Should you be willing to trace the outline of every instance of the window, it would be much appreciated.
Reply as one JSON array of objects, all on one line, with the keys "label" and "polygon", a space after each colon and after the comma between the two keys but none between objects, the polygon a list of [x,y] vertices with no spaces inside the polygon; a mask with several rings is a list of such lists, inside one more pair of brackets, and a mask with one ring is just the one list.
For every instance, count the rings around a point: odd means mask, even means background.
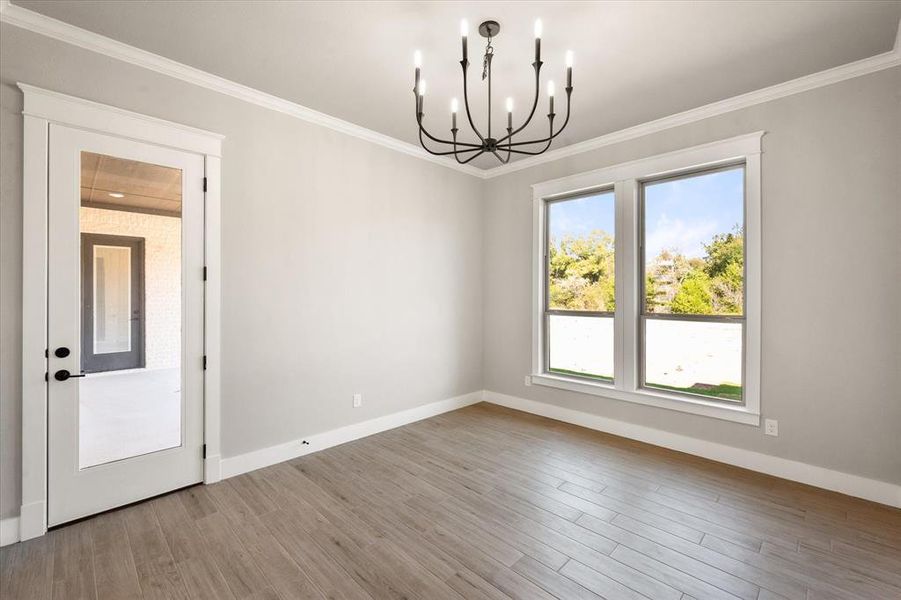
[{"label": "window", "polygon": [[532,383],[752,424],[759,424],[759,331],[760,147],[762,132],[534,185],[535,252]]},{"label": "window", "polygon": [[639,280],[643,286],[641,323],[642,383],[644,387],[705,396],[734,402],[742,400],[742,377],[744,286],[744,164],[641,183],[641,227],[642,270]]},{"label": "window", "polygon": [[615,207],[613,189],[580,197],[559,199],[547,203],[546,306],[545,315],[548,334],[547,355],[548,372],[577,375],[612,383],[614,375],[614,331],[615,289],[614,276],[615,254]]}]

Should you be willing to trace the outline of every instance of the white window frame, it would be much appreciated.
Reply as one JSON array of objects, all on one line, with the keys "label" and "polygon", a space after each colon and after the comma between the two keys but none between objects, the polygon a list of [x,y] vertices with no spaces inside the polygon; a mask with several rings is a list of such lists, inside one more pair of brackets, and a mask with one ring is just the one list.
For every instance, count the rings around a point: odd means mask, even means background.
[{"label": "white window frame", "polygon": [[[532,371],[529,379],[534,384],[758,426],[760,422],[760,392],[761,176],[760,161],[763,131],[744,135],[549,181],[533,184],[532,329]],[[743,396],[741,404],[640,387],[640,297],[639,210],[641,181],[728,165],[743,163],[745,171],[745,205],[744,209],[745,267],[744,364]],[[546,290],[545,262],[547,243],[545,234],[547,201],[613,186],[615,196],[615,239],[616,307],[614,315],[615,350],[614,384],[548,372],[545,355],[544,302]]]}]

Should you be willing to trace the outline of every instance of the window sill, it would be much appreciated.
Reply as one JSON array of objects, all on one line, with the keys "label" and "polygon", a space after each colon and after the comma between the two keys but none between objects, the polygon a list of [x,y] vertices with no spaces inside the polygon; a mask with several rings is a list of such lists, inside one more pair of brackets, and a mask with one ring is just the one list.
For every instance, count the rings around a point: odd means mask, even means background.
[{"label": "window sill", "polygon": [[548,374],[533,374],[530,378],[533,384],[593,395],[709,417],[755,426],[760,425],[760,416],[741,405],[728,405],[718,402],[642,390],[634,391],[619,390],[609,384],[591,382],[579,379]]}]

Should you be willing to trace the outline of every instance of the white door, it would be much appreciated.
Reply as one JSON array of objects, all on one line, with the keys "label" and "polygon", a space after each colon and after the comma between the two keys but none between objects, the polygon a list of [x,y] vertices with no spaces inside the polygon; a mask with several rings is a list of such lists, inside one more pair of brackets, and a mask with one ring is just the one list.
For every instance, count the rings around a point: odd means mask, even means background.
[{"label": "white door", "polygon": [[52,526],[199,482],[203,476],[203,313],[204,159],[201,155],[52,124],[49,133],[48,354],[48,524]]}]

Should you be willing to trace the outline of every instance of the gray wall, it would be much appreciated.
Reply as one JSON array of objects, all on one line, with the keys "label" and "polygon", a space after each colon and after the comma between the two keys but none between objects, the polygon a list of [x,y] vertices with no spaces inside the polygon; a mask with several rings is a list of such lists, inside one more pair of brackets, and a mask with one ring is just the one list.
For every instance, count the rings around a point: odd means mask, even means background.
[{"label": "gray wall", "polygon": [[[901,482],[901,242],[901,115],[899,111],[900,69],[878,73],[483,182],[453,171],[3,24],[0,30],[0,482],[0,517],[19,512],[21,325],[21,95],[13,83],[21,81],[225,134],[223,165],[223,455],[230,456],[482,388],[543,401],[896,483]],[[780,421],[780,438],[765,438],[760,429],[702,417],[522,384],[530,364],[531,183],[568,175],[764,128],[763,247],[763,413]],[[364,407],[351,409],[353,392],[364,392]]]},{"label": "gray wall", "polygon": [[[492,390],[894,483],[901,483],[901,183],[901,69],[895,68],[489,180],[485,192],[484,336],[485,388]],[[531,184],[758,130],[766,130],[762,168],[762,413],[780,421],[779,438],[766,437],[760,428],[538,386],[525,387],[523,379],[530,369]]]},{"label": "gray wall", "polygon": [[[225,134],[223,150],[222,279],[222,455],[231,456],[367,419],[481,389],[481,242],[481,182],[473,177],[310,124],[3,24],[0,37],[0,127],[2,131],[0,296],[2,337],[0,344],[0,489],[0,516],[17,515],[20,503],[21,191],[22,98],[16,80]],[[364,407],[352,409],[352,393],[364,393]]]}]

